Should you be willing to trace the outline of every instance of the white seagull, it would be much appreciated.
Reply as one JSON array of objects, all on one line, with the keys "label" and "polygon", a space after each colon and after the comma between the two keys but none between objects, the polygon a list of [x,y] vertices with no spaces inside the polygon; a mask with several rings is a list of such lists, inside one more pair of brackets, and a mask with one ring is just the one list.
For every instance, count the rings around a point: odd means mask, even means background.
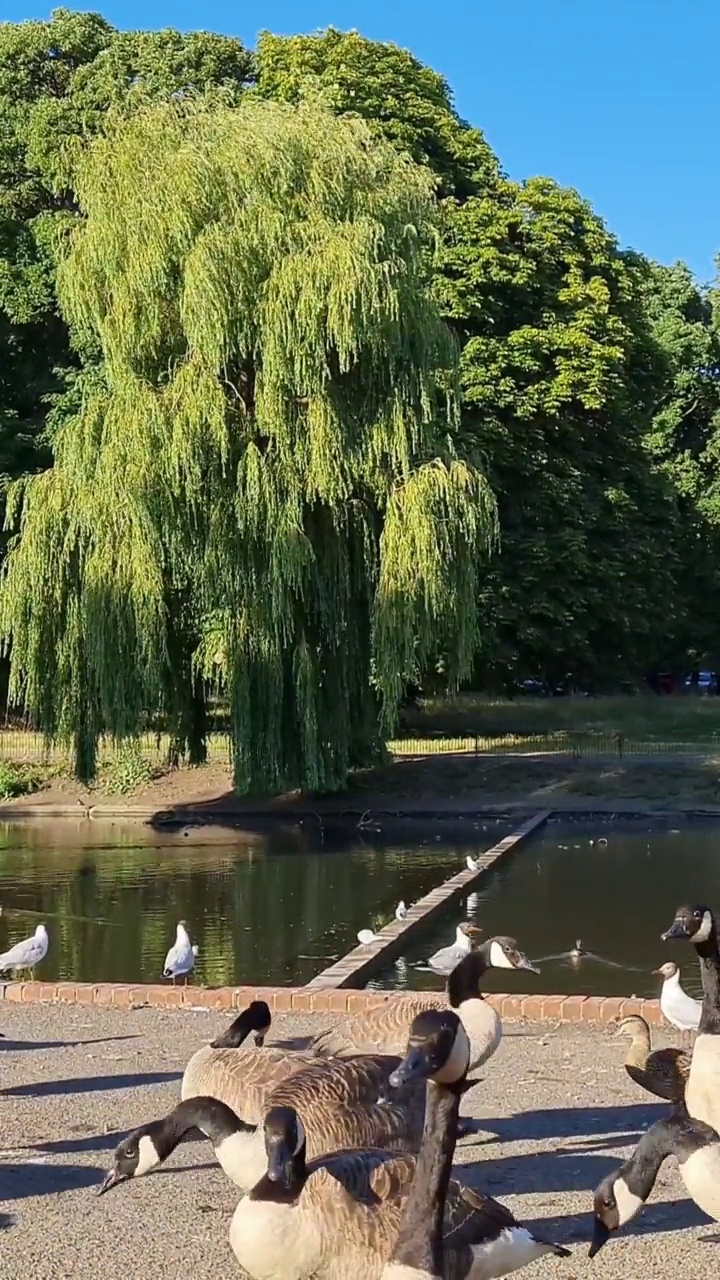
[{"label": "white seagull", "polygon": [[404,900],[401,900],[396,907],[395,915],[396,919],[400,921],[405,919],[407,917],[408,911]]},{"label": "white seagull", "polygon": [[667,962],[652,973],[664,978],[660,998],[661,1012],[670,1024],[682,1032],[685,1038],[689,1038],[691,1032],[698,1029],[702,1007],[701,1002],[689,996],[680,985],[680,975],[678,967],[674,962]]},{"label": "white seagull", "polygon": [[356,934],[358,942],[362,945],[369,945],[374,942],[377,936],[371,929],[362,929]]},{"label": "white seagull", "polygon": [[468,854],[466,857],[466,866],[469,871],[476,873],[481,869],[479,859],[473,859],[471,855]]},{"label": "white seagull", "polygon": [[35,967],[47,954],[49,943],[48,934],[44,923],[37,926],[33,936],[16,944],[5,953],[0,956],[0,971],[17,970],[28,970],[32,973]]},{"label": "white seagull", "polygon": [[186,922],[181,920],[177,925],[175,942],[166,955],[163,971],[163,978],[172,978],[174,983],[178,977],[187,977],[192,971],[200,949],[195,945],[191,944]]},{"label": "white seagull", "polygon": [[481,932],[480,928],[469,922],[464,922],[457,926],[454,944],[440,949],[429,958],[427,963],[430,968],[437,972],[449,975],[454,969],[474,947]]}]

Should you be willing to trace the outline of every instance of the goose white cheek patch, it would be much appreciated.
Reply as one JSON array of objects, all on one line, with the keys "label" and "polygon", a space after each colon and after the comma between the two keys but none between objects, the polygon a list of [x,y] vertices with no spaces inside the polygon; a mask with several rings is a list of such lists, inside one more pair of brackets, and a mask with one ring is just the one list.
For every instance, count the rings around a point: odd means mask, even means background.
[{"label": "goose white cheek patch", "polygon": [[142,1176],[154,1168],[160,1163],[157,1152],[151,1139],[148,1135],[144,1135],[139,1139],[138,1150],[138,1163],[134,1175],[135,1177]]},{"label": "goose white cheek patch", "polygon": [[705,911],[701,924],[692,939],[693,942],[703,942],[707,940],[711,934],[713,923],[712,917],[709,911]]},{"label": "goose white cheek patch", "polygon": [[499,943],[492,941],[490,948],[490,963],[492,967],[497,968],[513,969],[515,967],[505,953]]}]

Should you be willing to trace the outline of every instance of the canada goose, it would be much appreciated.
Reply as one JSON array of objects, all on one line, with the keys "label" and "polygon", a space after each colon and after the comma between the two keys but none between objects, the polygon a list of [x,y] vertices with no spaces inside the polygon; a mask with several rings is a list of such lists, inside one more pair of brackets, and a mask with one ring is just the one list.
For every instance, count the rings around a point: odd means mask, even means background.
[{"label": "canada goose", "polygon": [[689,939],[695,947],[700,964],[703,989],[703,999],[685,1099],[690,1116],[709,1125],[720,1133],[720,962],[715,918],[711,910],[704,906],[691,907],[684,906],[677,909],[672,927],[663,935],[663,939]]},{"label": "canada goose", "polygon": [[[256,1125],[264,1114],[266,1096],[278,1083],[317,1059],[315,1055],[283,1050],[273,1047],[259,1051],[270,1028],[272,1015],[265,1001],[254,1001],[242,1011],[222,1034],[196,1052],[187,1064],[181,1084],[181,1099],[204,1095],[216,1097],[229,1103],[241,1120]],[[252,1032],[257,1049],[240,1047]]]},{"label": "canada goose", "polygon": [[594,1224],[589,1256],[594,1257],[607,1241],[610,1235],[634,1218],[650,1196],[662,1163],[672,1154],[677,1158],[681,1175],[688,1193],[701,1210],[720,1222],[720,1139],[715,1129],[682,1113],[677,1112],[655,1122],[642,1137],[630,1159],[600,1184],[594,1196]]},{"label": "canada goose", "polygon": [[[409,1271],[401,1258],[395,1261],[406,1270],[386,1272],[408,1204],[414,1218],[411,1187],[420,1166],[414,1157],[405,1152],[390,1153],[380,1150],[337,1152],[307,1163],[304,1125],[292,1107],[275,1105],[265,1118],[268,1172],[237,1207],[231,1224],[230,1241],[239,1263],[256,1280],[301,1280],[311,1276],[321,1280],[379,1280],[389,1274],[397,1279],[418,1276],[417,1268]],[[538,1239],[521,1227],[505,1207],[450,1180],[448,1184],[442,1230],[445,1252],[444,1275],[453,1280],[484,1280],[503,1275],[548,1252],[563,1255],[568,1251]],[[451,1079],[466,1072],[471,1047],[461,1021],[447,1011],[438,1011],[444,1034],[423,1023],[427,1010],[412,1030],[424,1031],[426,1042],[411,1043],[408,1059],[398,1066],[396,1077],[404,1087],[427,1073]],[[416,1188],[418,1199],[427,1200],[428,1184]],[[449,1170],[444,1156],[443,1180]],[[438,1126],[437,1114],[431,1124]],[[445,1028],[446,1019],[454,1024]]]},{"label": "canada goose", "polygon": [[[512,938],[497,936],[487,940],[464,957],[448,977],[446,987],[448,1004],[458,1013],[471,1041],[471,1070],[476,1069],[495,1052],[502,1038],[502,1025],[498,1014],[483,998],[479,984],[489,968],[524,970],[534,973],[538,972]],[[312,1048],[316,1054],[327,1056],[367,1053],[404,1053],[410,1025],[414,1017],[428,1007],[433,1007],[434,1001],[419,993],[390,997],[386,1004],[346,1020],[343,1026],[319,1034],[313,1041]]]},{"label": "canada goose", "polygon": [[462,922],[457,926],[455,940],[453,944],[438,950],[427,961],[428,966],[435,971],[444,974],[449,974],[464,957],[473,949],[482,931],[475,925],[469,922]]},{"label": "canada goose", "polygon": [[585,953],[582,947],[582,943],[580,939],[576,940],[574,948],[568,953],[572,960],[579,960]]},{"label": "canada goose", "polygon": [[[422,1132],[424,1112],[424,1089],[415,1082],[398,1091],[389,1089],[390,1074],[399,1064],[398,1057],[365,1057],[343,1060],[318,1060],[267,1090],[262,1110],[291,1106],[301,1121],[311,1159],[330,1151],[372,1147],[417,1152]],[[263,1127],[239,1115],[232,1086],[239,1083],[232,1078],[219,1081],[217,1094],[188,1096],[168,1115],[136,1129],[116,1150],[116,1167],[128,1149],[141,1152],[139,1173],[146,1173],[168,1157],[188,1130],[195,1126],[214,1142],[234,1139],[216,1153],[226,1173],[237,1186],[249,1191],[267,1171],[267,1154]],[[225,1113],[207,1111],[207,1102],[221,1102],[233,1115],[235,1122],[231,1135]],[[239,1102],[247,1108],[247,1098],[241,1087]],[[153,1150],[142,1140],[151,1139]],[[223,1120],[219,1130],[217,1116]]]},{"label": "canada goose", "polygon": [[683,1037],[687,1042],[693,1030],[698,1030],[702,1007],[701,1002],[694,999],[687,994],[680,985],[680,970],[674,962],[666,962],[659,969],[652,971],[654,975],[662,977],[663,981],[660,997],[660,1006],[662,1014],[671,1025],[682,1032]]},{"label": "canada goose", "polygon": [[17,971],[28,971],[33,974],[36,965],[43,960],[47,953],[49,945],[49,937],[44,924],[39,924],[32,937],[23,940],[17,943],[6,952],[0,956],[0,972],[12,970]]},{"label": "canada goose", "polygon": [[163,978],[172,978],[174,985],[178,977],[187,977],[193,970],[199,950],[197,946],[192,944],[189,936],[186,921],[180,921],[177,926],[175,942],[168,952],[166,956],[163,968]]},{"label": "canada goose", "polygon": [[672,1047],[652,1051],[649,1026],[645,1019],[635,1014],[620,1020],[617,1035],[627,1034],[632,1037],[625,1062],[625,1068],[631,1079],[646,1091],[671,1102],[683,1102],[685,1090],[690,1068],[690,1055],[685,1051]]},{"label": "canada goose", "polygon": [[[468,1069],[471,1047],[459,1017],[450,1010],[429,1010],[415,1017],[411,1029],[407,1056],[390,1078],[392,1083],[404,1083],[417,1078],[427,1078],[425,1124],[415,1174],[402,1211],[400,1226],[389,1262],[382,1272],[382,1280],[445,1280],[443,1222],[457,1132],[459,1101]],[[469,1257],[452,1269],[452,1276],[493,1277],[503,1276],[550,1252],[567,1257],[570,1251],[543,1241],[518,1224],[506,1208],[494,1201],[463,1189],[463,1194],[476,1207],[483,1226],[481,1235],[474,1230]]]}]

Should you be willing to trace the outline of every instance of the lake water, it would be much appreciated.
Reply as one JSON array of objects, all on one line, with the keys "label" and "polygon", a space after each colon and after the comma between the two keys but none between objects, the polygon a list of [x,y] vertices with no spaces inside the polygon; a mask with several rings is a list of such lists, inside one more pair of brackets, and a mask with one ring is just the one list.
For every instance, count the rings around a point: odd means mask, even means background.
[{"label": "lake water", "polygon": [[[650,972],[669,959],[680,965],[682,986],[693,996],[702,994],[695,951],[685,943],[661,943],[660,934],[670,926],[676,906],[686,902],[720,908],[720,827],[691,824],[681,832],[633,823],[612,826],[596,822],[547,826],[488,876],[470,904],[469,913],[486,935],[507,934],[515,937],[531,959],[541,961],[541,975],[491,970],[484,984],[489,991],[658,996],[660,981]],[[367,984],[375,989],[399,987],[441,989],[444,981],[421,967],[424,959],[452,939],[459,912],[455,910],[409,944],[406,951]],[[599,959],[544,959],[573,949],[576,939]]]},{"label": "lake water", "polygon": [[196,968],[197,981],[209,984],[302,984],[356,944],[356,930],[380,925],[392,917],[398,900],[414,901],[463,867],[466,853],[483,851],[509,831],[508,823],[476,823],[472,842],[461,847],[426,833],[417,823],[410,843],[384,841],[376,834],[362,839],[356,829],[324,839],[319,829],[290,828],[258,836],[195,827],[173,833],[158,833],[140,825],[62,821],[0,825],[0,953],[45,921],[50,937],[50,950],[35,976],[47,980],[157,982],[178,920],[185,918],[201,951]]}]

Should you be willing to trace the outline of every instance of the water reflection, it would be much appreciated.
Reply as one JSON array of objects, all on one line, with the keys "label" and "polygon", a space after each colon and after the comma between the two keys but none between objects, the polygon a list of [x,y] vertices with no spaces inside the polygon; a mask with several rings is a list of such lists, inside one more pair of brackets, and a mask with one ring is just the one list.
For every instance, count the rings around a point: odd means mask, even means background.
[{"label": "water reflection", "polygon": [[[93,981],[157,981],[178,920],[184,917],[201,952],[196,967],[197,981],[212,984],[303,983],[354,945],[357,929],[391,918],[400,897],[411,903],[463,867],[467,846],[457,847],[431,837],[409,844],[370,842],[352,828],[343,835],[293,827],[264,834],[221,832],[202,827],[161,833],[133,824],[79,822],[0,826],[0,953],[45,920],[50,936],[50,953],[37,972],[38,978]],[[507,826],[489,823],[487,835],[470,847],[481,852],[506,833]]]},{"label": "water reflection", "polygon": [[[486,990],[658,997],[660,980],[650,972],[665,960],[674,960],[680,967],[684,989],[696,997],[702,994],[695,951],[685,943],[661,943],[660,936],[682,901],[720,907],[720,867],[717,826],[666,830],[626,823],[616,827],[581,824],[566,828],[551,826],[499,866],[468,901],[468,915],[482,927],[485,935],[506,933],[516,937],[528,955],[542,964],[540,976],[492,970],[487,976]],[[430,932],[411,940],[402,957],[402,986],[440,990],[444,982],[420,967],[432,952],[452,939],[454,916],[440,919]],[[395,961],[367,985],[381,989],[400,985]],[[572,957],[577,938],[582,940],[583,955]]]}]

